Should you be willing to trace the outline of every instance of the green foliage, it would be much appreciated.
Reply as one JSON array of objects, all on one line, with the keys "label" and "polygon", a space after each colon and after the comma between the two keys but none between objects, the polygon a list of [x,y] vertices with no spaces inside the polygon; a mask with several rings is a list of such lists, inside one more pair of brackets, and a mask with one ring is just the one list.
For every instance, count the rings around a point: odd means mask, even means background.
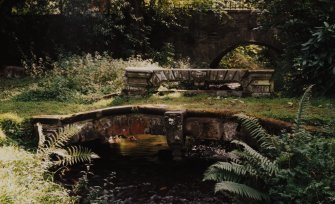
[{"label": "green foliage", "polygon": [[[92,158],[95,158],[99,157],[86,147],[70,145],[72,146],[67,145],[71,139],[80,132],[80,128],[73,126],[67,126],[63,128],[51,135],[45,136],[43,132],[42,125],[37,123],[39,138],[38,153],[43,159],[46,163],[51,162],[52,165],[72,165],[81,162],[90,162]],[[57,159],[51,159],[53,155]]]},{"label": "green foliage", "polygon": [[334,32],[334,27],[333,23],[335,19],[335,2],[331,0],[324,0],[320,1],[310,0],[297,0],[293,1],[285,0],[269,0],[261,1],[255,0],[263,14],[263,27],[275,27],[278,31],[278,37],[283,43],[285,48],[282,57],[278,59],[279,63],[278,67],[284,70],[285,76],[284,80],[286,92],[291,95],[301,94],[302,87],[306,84],[315,84],[315,94],[333,96],[335,87],[333,70],[334,60]]},{"label": "green foliage", "polygon": [[14,146],[0,146],[0,203],[44,203],[48,204],[59,203],[67,203],[65,204],[75,203],[75,197],[69,197],[69,191],[52,181],[52,177],[46,168],[46,167],[36,155]]},{"label": "green foliage", "polygon": [[335,201],[335,177],[333,173],[335,166],[334,153],[335,141],[334,137],[328,138],[323,138],[316,135],[312,135],[301,128],[301,119],[304,114],[304,110],[310,99],[312,85],[305,92],[300,102],[297,116],[295,129],[290,133],[284,132],[276,138],[272,138],[258,123],[256,119],[241,115],[238,115],[243,127],[247,130],[252,138],[256,139],[257,143],[257,147],[252,147],[241,141],[233,141],[232,143],[242,146],[243,150],[236,150],[232,152],[238,157],[232,158],[230,162],[220,162],[209,167],[205,174],[204,180],[213,180],[218,182],[215,189],[217,191],[229,192],[240,198],[246,197],[252,199],[269,201],[272,203],[331,203]]},{"label": "green foliage", "polygon": [[1,128],[0,129],[0,146],[6,145],[7,143],[8,138],[7,137]]},{"label": "green foliage", "polygon": [[[215,192],[221,192],[223,191],[232,193],[243,199],[246,198],[257,200],[269,200],[267,193],[262,192],[267,189],[259,187],[258,185],[251,181],[257,181],[263,183],[268,179],[269,179],[277,174],[279,170],[276,162],[271,160],[269,156],[270,155],[269,150],[271,151],[276,148],[273,143],[274,139],[271,138],[257,122],[256,119],[239,114],[238,116],[244,128],[248,131],[252,130],[250,136],[256,140],[258,146],[262,151],[268,153],[263,155],[248,145],[244,142],[235,140],[230,143],[237,145],[237,147],[242,147],[242,149],[232,152],[236,157],[230,162],[220,162],[210,166],[204,175],[204,180],[212,180],[218,182],[215,188]],[[242,181],[246,182],[248,184],[241,184]],[[259,188],[262,190],[255,190]]]},{"label": "green foliage", "polygon": [[38,84],[38,87],[22,93],[16,97],[17,102],[18,101],[40,101],[44,100],[65,101],[73,101],[78,100],[78,97],[76,93],[74,85],[71,80],[67,80],[67,79],[60,76],[55,76],[55,77],[47,79]]},{"label": "green foliage", "polygon": [[18,115],[10,113],[6,113],[4,114],[0,114],[0,129],[2,129],[4,133],[5,134],[11,138],[13,139],[20,140],[23,132],[22,128],[23,126],[23,119],[18,116]]},{"label": "green foliage", "polygon": [[162,47],[161,51],[155,52],[153,57],[154,61],[158,62],[160,66],[166,66],[175,67],[175,51],[173,46],[171,43],[167,43]]},{"label": "green foliage", "polygon": [[[126,61],[119,59],[114,59],[106,53],[101,54],[95,53],[94,55],[88,54],[82,56],[76,55],[60,55],[58,60],[51,64],[52,70],[43,72],[45,73],[39,75],[44,76],[37,85],[36,87],[29,87],[27,90],[16,96],[16,101],[45,101],[49,100],[54,101],[62,101],[85,102],[85,98],[97,96],[101,96],[112,93],[117,93],[121,91],[124,85],[124,69],[129,66],[137,66],[142,67],[153,66],[157,66],[149,60],[143,60],[140,58],[130,58]],[[29,70],[34,70],[33,67],[29,68],[26,68]]]},{"label": "green foliage", "polygon": [[126,101],[127,103],[128,98],[124,97],[123,97],[117,96],[119,97],[115,97],[111,103],[110,105],[113,106],[119,106],[125,104]]},{"label": "green foliage", "polygon": [[256,200],[266,200],[268,199],[267,195],[256,190],[255,189],[243,184],[228,181],[224,181],[224,182],[217,183],[215,187],[215,192],[224,191],[225,191],[245,197]]},{"label": "green foliage", "polygon": [[183,9],[181,8],[194,9],[199,10],[206,11],[210,10],[211,11],[227,9],[251,9],[253,8],[252,3],[251,5],[249,1],[241,0],[224,0],[226,1],[218,0],[157,0],[147,0],[147,3],[148,1],[150,5],[155,5],[161,7],[170,8],[178,8]]},{"label": "green foliage", "polygon": [[312,95],[312,89],[314,85],[312,85],[308,87],[304,93],[299,103],[299,106],[297,114],[295,121],[295,127],[296,125],[295,131],[296,133],[300,131],[301,129],[302,122],[301,120],[304,113],[304,111],[308,106],[310,102],[310,99]]},{"label": "green foliage", "polygon": [[271,66],[273,64],[267,58],[267,53],[268,49],[265,49],[267,48],[256,45],[249,45],[245,46],[240,46],[231,51],[224,56],[221,61],[219,66],[223,68],[241,69],[263,69]]},{"label": "green foliage", "polygon": [[151,35],[151,25],[147,25],[143,16],[146,12],[142,7],[142,3],[139,1],[133,1],[133,2],[121,0],[111,0],[106,2],[103,11],[99,13],[95,13],[95,16],[99,19],[99,23],[95,27],[95,32],[104,39],[104,42],[107,49],[113,46],[117,53],[114,54],[118,57],[127,58],[131,56],[135,56],[140,54],[145,55],[144,50],[150,50],[151,48],[149,38],[150,33]]},{"label": "green foliage", "polygon": [[278,142],[275,138],[267,133],[259,123],[257,119],[255,118],[250,117],[243,114],[238,114],[234,116],[237,116],[241,124],[251,136],[252,138],[256,139],[261,148],[261,150],[272,151],[270,150],[275,150]]},{"label": "green foliage", "polygon": [[90,167],[89,165],[85,166],[87,167],[85,171],[81,172],[82,173],[82,177],[80,177],[78,183],[74,187],[74,193],[77,194],[80,199],[80,202],[85,203],[122,203],[122,201],[120,200],[116,200],[115,196],[114,185],[114,181],[116,177],[115,172],[111,172],[109,176],[108,177],[104,179],[104,183],[102,185],[98,185],[94,183],[94,174],[90,171]]},{"label": "green foliage", "polygon": [[325,94],[329,95],[334,94],[333,91],[335,87],[335,48],[329,45],[335,44],[335,24],[330,25],[325,21],[321,27],[317,27],[312,30],[310,39],[306,43],[302,44],[301,53],[296,60],[296,67],[302,67],[300,74],[305,76],[306,83],[315,83],[319,85],[318,89],[320,96]]}]

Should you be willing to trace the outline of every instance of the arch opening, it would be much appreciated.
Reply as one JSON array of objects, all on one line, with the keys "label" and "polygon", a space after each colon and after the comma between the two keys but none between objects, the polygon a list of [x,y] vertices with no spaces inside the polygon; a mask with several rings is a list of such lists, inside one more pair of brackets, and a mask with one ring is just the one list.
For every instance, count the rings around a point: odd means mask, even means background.
[{"label": "arch opening", "polygon": [[269,45],[265,43],[257,42],[244,42],[242,43],[238,43],[230,46],[226,48],[214,58],[210,64],[210,68],[231,68],[248,69],[275,68],[275,61],[278,57],[281,52],[281,50],[273,46]]},{"label": "arch opening", "polygon": [[281,91],[283,88],[284,70],[278,68],[278,59],[281,53],[281,49],[270,45],[266,43],[254,42],[245,42],[233,45],[227,48],[218,55],[212,62],[210,66],[212,68],[238,69],[246,69],[250,70],[265,69],[272,69],[276,70],[273,75],[274,87],[274,91]]}]

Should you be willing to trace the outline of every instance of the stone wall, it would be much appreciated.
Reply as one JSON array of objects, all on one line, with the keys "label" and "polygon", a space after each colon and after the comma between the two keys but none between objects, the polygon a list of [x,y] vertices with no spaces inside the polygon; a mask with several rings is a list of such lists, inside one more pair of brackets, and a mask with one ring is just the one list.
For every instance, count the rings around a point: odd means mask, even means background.
[{"label": "stone wall", "polygon": [[[148,33],[149,43],[153,49],[160,50],[165,43],[170,43],[174,45],[176,56],[189,57],[192,63],[198,63],[203,64],[208,67],[217,67],[223,55],[232,49],[240,45],[251,43],[265,45],[276,50],[281,50],[281,45],[276,37],[276,32],[274,29],[266,30],[258,30],[258,19],[259,13],[254,10],[227,10],[225,14],[220,15],[209,11],[193,11],[192,15],[184,15],[180,12],[177,23],[181,25],[178,29],[167,28],[157,25],[150,20],[151,16],[147,16],[148,26],[152,27],[152,31]],[[27,16],[10,16],[0,19],[0,23],[2,26],[0,30],[0,43],[2,46],[0,50],[0,70],[2,65],[19,65],[24,56],[29,58],[32,51],[38,57],[47,56],[53,58],[57,58],[57,53],[61,50],[66,52],[77,53],[88,52],[92,53],[96,51],[102,52],[107,51],[113,52],[113,57],[130,57],[120,53],[126,49],[131,49],[115,36],[110,43],[106,46],[106,37],[97,31],[96,26],[102,24],[101,18],[93,16],[64,16],[60,15],[40,16]],[[137,53],[146,56],[145,50],[133,50]]]},{"label": "stone wall", "polygon": [[[209,93],[213,92],[210,87],[212,86],[217,89],[214,95],[223,96],[270,96],[274,89],[273,85],[272,76],[275,70],[255,70],[233,69],[163,69],[141,68],[126,68],[126,86],[124,92],[129,95],[136,96],[146,95],[157,90],[160,85],[164,82],[191,82],[196,90],[202,90]],[[232,83],[234,82],[240,84],[241,88],[237,90],[224,90],[223,86],[227,83]]]},{"label": "stone wall", "polygon": [[[53,134],[61,128],[67,125],[74,125],[81,128],[81,132],[74,138],[72,142],[77,143],[98,140],[102,143],[107,143],[110,137],[118,135],[127,136],[140,134],[165,135],[169,146],[173,152],[175,157],[181,157],[185,146],[185,141],[186,137],[193,138],[194,141],[217,141],[228,142],[241,137],[245,137],[245,132],[240,126],[234,113],[228,112],[195,111],[187,110],[170,110],[166,107],[138,106],[122,106],[118,107],[106,108],[88,112],[84,112],[70,115],[42,116],[37,116],[32,119],[33,124],[40,123],[46,136]],[[285,128],[291,128],[290,124],[281,121],[273,120],[268,121],[260,120],[270,130],[277,132]]]},{"label": "stone wall", "polygon": [[175,33],[169,40],[174,44],[176,52],[182,56],[189,57],[192,63],[202,64],[206,67],[216,68],[224,55],[238,46],[250,44],[256,44],[265,46],[270,48],[276,52],[280,52],[282,48],[282,44],[279,42],[276,29],[260,29],[260,25],[258,19],[260,15],[259,11],[255,10],[229,10],[227,13],[220,15],[209,12],[207,13],[198,13],[189,18],[185,17],[186,21],[182,24],[188,25],[188,29],[184,32]]}]

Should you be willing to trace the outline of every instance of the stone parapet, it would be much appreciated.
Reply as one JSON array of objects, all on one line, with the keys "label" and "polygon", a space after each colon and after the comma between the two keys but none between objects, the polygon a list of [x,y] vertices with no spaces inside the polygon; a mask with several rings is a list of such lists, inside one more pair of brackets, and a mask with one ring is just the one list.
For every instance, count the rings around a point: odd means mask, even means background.
[{"label": "stone parapet", "polygon": [[[102,143],[108,143],[109,138],[116,136],[129,136],[145,134],[154,135],[164,135],[175,159],[179,159],[183,156],[183,152],[185,148],[185,141],[187,137],[197,142],[208,141],[219,141],[228,143],[234,139],[238,139],[245,134],[233,112],[220,112],[188,110],[171,110],[167,107],[141,106],[119,106],[68,115],[58,115],[54,116],[50,115],[40,116],[36,116],[31,119],[36,128],[37,123],[41,124],[46,137],[54,134],[67,125],[72,125],[81,129],[80,133],[73,138],[72,143],[78,143],[92,141],[99,141]],[[261,119],[260,122],[271,132],[278,132],[285,128],[289,129],[293,125],[285,122],[272,119],[270,120]]]},{"label": "stone parapet", "polygon": [[[272,78],[274,71],[269,69],[259,70],[233,69],[170,69],[134,68],[130,67],[126,69],[126,87],[124,91],[128,96],[140,96],[147,95],[153,92],[156,92],[162,83],[167,82],[185,82],[192,83],[196,90],[207,91],[212,94],[214,90],[210,87],[215,87],[217,95],[228,96],[231,94],[231,96],[269,96],[273,91],[274,87]],[[222,89],[226,83],[236,83],[240,84],[241,88],[237,90]]]}]

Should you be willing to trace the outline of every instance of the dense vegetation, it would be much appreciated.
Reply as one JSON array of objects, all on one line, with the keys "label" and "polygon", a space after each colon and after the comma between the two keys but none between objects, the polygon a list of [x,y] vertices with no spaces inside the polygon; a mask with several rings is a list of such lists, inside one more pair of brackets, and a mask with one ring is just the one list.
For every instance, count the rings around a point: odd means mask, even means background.
[{"label": "dense vegetation", "polygon": [[[42,52],[50,52],[46,55],[56,60],[61,51],[68,51],[76,53],[87,52],[91,53],[95,51],[113,53],[113,57],[128,58],[139,54],[144,58],[151,58],[157,61],[162,65],[167,64],[174,66],[173,61],[180,56],[174,53],[173,44],[169,44],[163,36],[157,35],[158,31],[170,35],[188,29],[183,23],[183,18],[198,12],[215,12],[222,14],[226,8],[251,8],[260,10],[262,22],[258,29],[272,27],[278,30],[278,37],[284,46],[282,56],[270,66],[277,66],[281,73],[289,73],[281,76],[282,88],[286,95],[294,95],[301,92],[304,86],[311,84],[316,84],[316,94],[330,96],[334,94],[334,49],[332,45],[334,41],[334,2],[330,0],[320,1],[295,1],[293,4],[286,0],[266,1],[228,1],[212,0],[208,1],[200,0],[176,1],[169,0],[151,1],[125,1],[121,0],[105,1],[88,0],[84,1],[12,1],[2,0],[0,7],[4,22],[11,19],[7,16],[12,14],[27,15],[61,15],[73,18],[78,15],[84,16],[91,22],[90,17],[94,17],[96,22],[93,27],[87,26],[85,31],[90,33],[87,39],[81,39],[82,46],[71,45],[76,38],[69,37],[68,42],[63,45],[53,45]],[[33,57],[32,53],[38,53],[38,58],[47,56],[40,51],[46,48],[38,42],[27,43],[22,41],[30,38],[28,34],[23,39],[15,33],[7,21],[8,26],[1,27],[1,32],[6,38],[14,39],[15,45],[19,50],[20,59],[29,59]],[[37,27],[31,30],[36,30],[48,22],[35,19]],[[73,25],[80,23],[79,19],[73,20]],[[223,64],[228,64],[223,67],[229,67],[229,61],[224,60]],[[238,50],[243,56],[245,51]],[[19,19],[10,23],[15,24]],[[248,66],[255,67],[253,63]]]},{"label": "dense vegetation", "polygon": [[215,189],[216,192],[229,192],[236,195],[235,199],[242,201],[246,199],[261,200],[271,203],[333,203],[335,200],[335,188],[334,184],[335,178],[332,171],[335,167],[334,150],[335,141],[333,136],[330,138],[324,138],[317,135],[313,135],[302,128],[302,118],[309,102],[311,86],[305,93],[300,102],[294,128],[292,132],[285,132],[278,136],[269,135],[259,124],[257,120],[244,115],[237,115],[243,126],[254,140],[253,148],[242,140],[235,140],[231,142],[238,147],[231,153],[231,157],[228,162],[220,162],[213,165],[209,168],[205,174],[205,180],[213,180],[217,182]]}]

